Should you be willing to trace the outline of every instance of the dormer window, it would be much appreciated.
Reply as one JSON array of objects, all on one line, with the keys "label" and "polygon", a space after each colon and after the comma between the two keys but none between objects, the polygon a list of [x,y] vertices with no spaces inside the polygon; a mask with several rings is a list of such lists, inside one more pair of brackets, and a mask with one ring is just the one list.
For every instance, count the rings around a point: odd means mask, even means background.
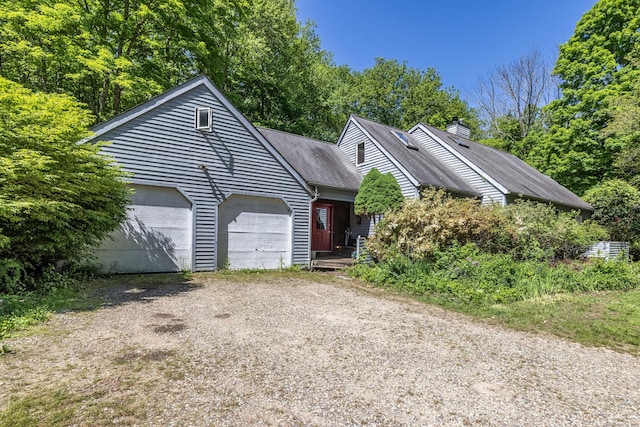
[{"label": "dormer window", "polygon": [[203,107],[201,108],[196,108],[195,113],[195,128],[198,130],[211,130],[211,107]]},{"label": "dormer window", "polygon": [[366,143],[362,142],[357,145],[357,151],[356,166],[365,162],[365,144]]},{"label": "dormer window", "polygon": [[413,144],[407,135],[399,131],[392,131],[392,134],[409,149],[418,150],[418,147]]}]

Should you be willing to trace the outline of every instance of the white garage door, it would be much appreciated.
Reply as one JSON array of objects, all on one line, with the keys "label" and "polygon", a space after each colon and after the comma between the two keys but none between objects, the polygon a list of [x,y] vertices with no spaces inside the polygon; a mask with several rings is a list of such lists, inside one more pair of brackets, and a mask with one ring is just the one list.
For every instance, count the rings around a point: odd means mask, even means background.
[{"label": "white garage door", "polygon": [[218,252],[218,268],[243,269],[248,268],[271,269],[290,266],[292,258],[292,234],[292,218],[291,211],[281,199],[238,195],[233,195],[219,205]]},{"label": "white garage door", "polygon": [[104,271],[119,273],[174,272],[192,268],[192,204],[176,188],[134,185],[134,193],[127,221],[116,232],[112,233],[112,239],[106,239],[98,250],[97,255]]}]

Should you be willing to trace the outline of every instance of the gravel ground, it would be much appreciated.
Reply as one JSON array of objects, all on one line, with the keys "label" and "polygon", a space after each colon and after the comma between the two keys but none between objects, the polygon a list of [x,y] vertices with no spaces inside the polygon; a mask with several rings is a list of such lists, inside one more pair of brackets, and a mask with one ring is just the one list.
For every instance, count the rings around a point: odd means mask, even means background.
[{"label": "gravel ground", "polygon": [[81,398],[74,416],[77,424],[156,425],[319,425],[414,425],[579,426],[640,425],[640,358],[601,349],[587,348],[552,337],[515,332],[476,322],[456,314],[370,289],[354,280],[328,275],[318,281],[291,278],[250,280],[246,282],[215,276],[198,276],[189,284],[175,285],[110,286],[105,295],[107,305],[96,311],[56,315],[38,334],[6,342],[16,352],[0,358],[0,409],[13,399],[59,389]]}]

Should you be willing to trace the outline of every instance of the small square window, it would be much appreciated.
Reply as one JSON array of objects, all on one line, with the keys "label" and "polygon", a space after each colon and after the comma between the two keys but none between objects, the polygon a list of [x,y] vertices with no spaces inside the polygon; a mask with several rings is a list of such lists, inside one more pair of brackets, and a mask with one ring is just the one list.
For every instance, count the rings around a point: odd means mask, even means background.
[{"label": "small square window", "polygon": [[196,108],[195,115],[195,128],[199,130],[211,130],[211,108],[207,107],[208,108]]},{"label": "small square window", "polygon": [[357,165],[361,164],[365,162],[365,144],[366,143],[362,142],[358,144],[357,149],[357,156],[356,163]]}]

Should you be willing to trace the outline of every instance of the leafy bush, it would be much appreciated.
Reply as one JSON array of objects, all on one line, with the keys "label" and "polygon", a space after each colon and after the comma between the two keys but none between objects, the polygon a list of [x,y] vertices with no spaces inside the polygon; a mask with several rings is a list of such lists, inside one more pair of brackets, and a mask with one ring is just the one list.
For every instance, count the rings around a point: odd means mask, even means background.
[{"label": "leafy bush", "polygon": [[514,259],[527,260],[562,259],[575,259],[585,252],[593,243],[607,237],[606,230],[591,221],[577,222],[577,214],[572,212],[557,212],[552,205],[521,200],[517,201],[500,209],[500,214],[505,220],[503,224],[511,237],[511,246],[509,250]]},{"label": "leafy bush", "polygon": [[[89,135],[87,128],[91,121],[89,113],[73,99],[65,95],[33,93],[8,80],[0,78],[0,259],[12,259],[31,275],[39,276],[48,266],[61,259],[76,259],[82,257],[88,247],[99,242],[126,218],[126,208],[129,198],[129,191],[124,181],[125,174],[115,166],[112,160],[101,154],[99,145],[78,144],[79,140]],[[12,268],[11,277],[15,277],[15,266],[5,264],[3,268]]]},{"label": "leafy bush", "polygon": [[575,213],[565,212],[558,213],[553,206],[529,201],[518,201],[505,207],[490,205],[481,205],[479,201],[465,198],[453,198],[442,190],[429,189],[422,192],[422,199],[406,201],[399,212],[388,213],[376,227],[374,235],[368,240],[368,248],[374,257],[383,261],[399,253],[413,260],[431,260],[437,251],[442,251],[456,243],[462,244],[473,243],[482,252],[510,254],[515,260],[536,260],[576,258],[596,241],[606,237],[606,230],[590,221],[578,222]]},{"label": "leafy bush", "polygon": [[397,252],[413,260],[423,260],[431,258],[435,251],[446,247],[456,241],[461,243],[474,242],[481,247],[493,247],[506,237],[501,230],[502,219],[491,206],[480,205],[478,201],[470,199],[453,199],[444,190],[429,189],[422,192],[422,200],[407,200],[399,211],[386,214],[385,218],[376,225],[375,232],[368,240],[367,246],[372,255],[382,261]]},{"label": "leafy bush", "polygon": [[6,259],[4,260],[0,260],[0,294],[5,293],[14,294],[24,289],[24,271],[20,263],[11,259]]},{"label": "leafy bush", "polygon": [[440,189],[424,191],[422,200],[407,201],[399,212],[388,213],[375,229],[375,234],[369,239],[367,247],[380,263],[369,265],[358,265],[352,270],[355,275],[365,280],[385,286],[390,286],[415,295],[434,295],[459,302],[478,304],[505,303],[562,292],[629,289],[640,285],[639,268],[623,263],[607,263],[601,260],[587,262],[575,261],[593,242],[606,237],[606,230],[591,221],[578,222],[574,212],[557,212],[553,206],[527,201],[519,201],[505,207],[482,205],[476,200],[453,198]]},{"label": "leafy bush", "polygon": [[606,181],[592,188],[585,193],[584,198],[587,202],[591,203],[595,210],[592,216],[593,220],[606,228],[609,232],[612,240],[630,242],[635,250],[635,256],[640,253],[637,249],[640,242],[640,190],[624,181],[617,179]]}]

